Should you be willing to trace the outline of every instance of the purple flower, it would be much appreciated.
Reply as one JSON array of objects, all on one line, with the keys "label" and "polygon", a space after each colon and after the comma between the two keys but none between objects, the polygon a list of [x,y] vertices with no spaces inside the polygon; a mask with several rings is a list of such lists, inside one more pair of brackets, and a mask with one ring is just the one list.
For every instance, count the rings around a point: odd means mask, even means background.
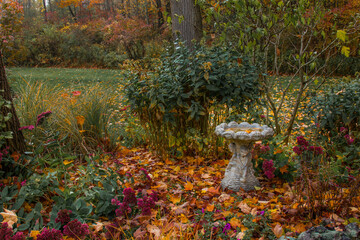
[{"label": "purple flower", "polygon": [[64,228],[63,232],[66,236],[71,237],[75,239],[82,239],[86,237],[86,236],[90,234],[89,227],[87,224],[83,224],[76,219],[64,226]]},{"label": "purple flower", "polygon": [[41,233],[41,234],[37,236],[37,240],[61,240],[63,236],[63,235],[60,230],[54,229],[44,229]]},{"label": "purple flower", "polygon": [[228,229],[229,231],[231,228],[231,224],[229,223],[228,223],[224,226],[223,231],[223,233],[226,233]]},{"label": "purple flower", "polygon": [[26,180],[25,180],[21,182],[21,186],[27,185],[26,184]]},{"label": "purple flower", "polygon": [[70,216],[70,215],[72,212],[71,210],[63,209],[58,212],[57,217],[55,220],[56,223],[60,222],[63,226],[64,225],[71,221]]},{"label": "purple flower", "polygon": [[24,126],[19,128],[18,130],[20,131],[25,129],[32,130],[35,128],[33,125],[27,125],[29,126]]},{"label": "purple flower", "polygon": [[256,214],[259,215],[263,216],[265,213],[265,211],[261,211]]},{"label": "purple flower", "polygon": [[343,133],[347,132],[347,128],[344,127],[340,127],[340,132]]},{"label": "purple flower", "polygon": [[205,211],[204,208],[202,208],[202,212],[204,215]]},{"label": "purple flower", "polygon": [[260,115],[260,119],[261,118],[263,119],[267,117],[264,115]]},{"label": "purple flower", "polygon": [[151,209],[155,207],[155,201],[153,197],[151,196],[145,196],[142,198],[138,199],[137,203],[139,208],[141,209],[142,213],[142,215],[151,215]]}]

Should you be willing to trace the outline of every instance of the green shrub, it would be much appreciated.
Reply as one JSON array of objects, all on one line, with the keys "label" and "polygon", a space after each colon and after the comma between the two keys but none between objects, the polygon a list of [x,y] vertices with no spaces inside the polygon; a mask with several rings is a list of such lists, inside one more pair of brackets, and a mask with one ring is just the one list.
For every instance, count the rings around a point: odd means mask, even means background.
[{"label": "green shrub", "polygon": [[[193,51],[189,51],[182,43],[177,43],[174,50],[168,49],[167,53],[162,57],[161,62],[153,72],[145,71],[132,71],[129,76],[129,83],[125,89],[126,96],[133,111],[137,114],[149,133],[150,144],[160,153],[170,153],[170,148],[177,149],[173,154],[183,154],[182,146],[191,152],[191,144],[187,136],[192,131],[198,132],[202,138],[206,138],[211,129],[215,127],[214,119],[210,117],[216,106],[220,106],[223,108],[244,110],[245,106],[255,102],[260,94],[257,69],[249,62],[247,58],[228,48],[220,47],[209,48],[201,46],[196,47]],[[194,149],[193,154],[199,154],[199,150]]]}]

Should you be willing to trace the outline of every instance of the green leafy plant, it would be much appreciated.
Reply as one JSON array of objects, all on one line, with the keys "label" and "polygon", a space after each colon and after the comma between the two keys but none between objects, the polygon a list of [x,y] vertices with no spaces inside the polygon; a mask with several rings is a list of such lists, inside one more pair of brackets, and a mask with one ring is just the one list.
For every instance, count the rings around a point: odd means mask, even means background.
[{"label": "green leafy plant", "polygon": [[[162,58],[162,63],[152,72],[142,72],[136,71],[129,75],[130,80],[125,89],[127,98],[133,111],[138,114],[142,123],[148,131],[149,141],[152,147],[162,154],[181,155],[185,152],[181,146],[192,146],[186,135],[192,131],[198,131],[201,137],[205,137],[215,125],[217,118],[210,118],[210,113],[218,106],[225,108],[233,108],[239,111],[244,110],[244,107],[254,102],[260,95],[257,70],[247,59],[228,48],[222,47],[216,47],[208,48],[200,45],[192,51],[184,47],[182,43],[177,43],[175,49],[169,50]],[[192,149],[188,152],[194,151],[198,155],[200,150]],[[172,153],[170,149],[176,149]]]}]

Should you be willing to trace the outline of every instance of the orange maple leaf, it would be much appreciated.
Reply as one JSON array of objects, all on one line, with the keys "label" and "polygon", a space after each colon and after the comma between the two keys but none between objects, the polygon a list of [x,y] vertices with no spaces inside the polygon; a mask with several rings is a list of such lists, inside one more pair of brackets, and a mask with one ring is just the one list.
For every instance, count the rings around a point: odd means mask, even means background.
[{"label": "orange maple leaf", "polygon": [[186,182],[184,190],[189,191],[193,190],[193,184],[191,182],[187,181],[187,184]]}]

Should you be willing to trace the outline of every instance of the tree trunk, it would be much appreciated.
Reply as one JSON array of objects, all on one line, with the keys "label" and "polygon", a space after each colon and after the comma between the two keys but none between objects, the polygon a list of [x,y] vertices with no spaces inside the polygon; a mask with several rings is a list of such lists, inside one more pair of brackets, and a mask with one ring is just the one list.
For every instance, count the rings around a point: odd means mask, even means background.
[{"label": "tree trunk", "polygon": [[201,13],[199,5],[195,5],[195,0],[170,0],[171,6],[172,29],[175,39],[179,34],[180,39],[185,42],[186,45],[190,48],[192,48],[192,41],[194,40],[199,41],[202,36],[202,24]]},{"label": "tree trunk", "polygon": [[10,152],[24,153],[26,149],[25,141],[22,132],[18,130],[20,127],[20,123],[15,110],[12,99],[11,93],[10,86],[7,80],[4,63],[3,61],[1,49],[0,50],[0,94],[4,100],[11,102],[11,109],[5,107],[1,108],[1,113],[4,117],[10,112],[12,116],[10,120],[5,122],[6,124],[4,131],[12,131],[12,139],[7,139],[7,144],[9,147]]},{"label": "tree trunk", "polygon": [[46,0],[43,0],[44,14],[44,19],[46,23],[47,21],[47,13]]},{"label": "tree trunk", "polygon": [[164,23],[164,18],[162,12],[162,5],[161,0],[156,0],[157,15],[158,29],[162,30],[161,29],[161,28]]}]

